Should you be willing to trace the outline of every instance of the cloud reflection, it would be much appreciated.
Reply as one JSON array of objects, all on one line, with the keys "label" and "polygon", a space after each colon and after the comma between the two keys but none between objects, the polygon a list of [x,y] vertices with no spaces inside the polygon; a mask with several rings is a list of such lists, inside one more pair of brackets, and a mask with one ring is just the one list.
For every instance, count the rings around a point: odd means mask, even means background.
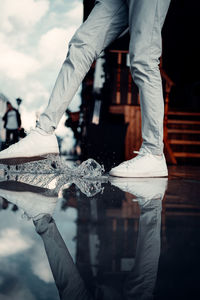
[{"label": "cloud reflection", "polygon": [[4,231],[0,233],[0,257],[3,257],[13,255],[27,250],[32,247],[33,243],[33,241],[29,238],[27,236],[23,236],[21,232],[17,229],[11,228],[6,228],[8,229],[4,229]]}]

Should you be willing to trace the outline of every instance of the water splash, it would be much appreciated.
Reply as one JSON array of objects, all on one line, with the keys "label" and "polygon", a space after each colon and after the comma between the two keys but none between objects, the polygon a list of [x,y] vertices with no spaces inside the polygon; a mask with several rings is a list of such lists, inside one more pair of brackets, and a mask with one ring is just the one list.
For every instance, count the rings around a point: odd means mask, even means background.
[{"label": "water splash", "polygon": [[37,161],[31,162],[15,165],[0,165],[0,181],[9,181],[23,183],[37,187],[44,188],[46,196],[50,196],[55,193],[58,194],[62,191],[64,186],[74,184],[79,188],[81,192],[85,194],[86,196],[91,197],[103,191],[102,184],[108,181],[108,176],[103,175],[105,171],[103,166],[102,166],[93,159],[89,159],[83,162],[79,165],[77,164],[71,167],[67,163],[63,158],[57,157],[51,155],[46,158],[48,159]]},{"label": "water splash", "polygon": [[105,182],[103,183],[107,182],[106,179],[104,181],[94,180],[90,180],[83,178],[75,178],[73,181],[74,184],[78,187],[80,191],[88,197],[93,197],[99,193],[103,193],[104,189],[104,187],[102,187],[102,183]]},{"label": "water splash", "polygon": [[65,174],[69,176],[75,177],[79,177],[92,178],[101,177],[105,171],[103,166],[98,163],[93,159],[89,159],[81,163],[81,165],[74,165],[71,169],[67,164],[65,160],[59,157],[50,155],[46,159],[32,162],[15,165],[0,165],[0,169],[3,173],[8,174],[27,174],[25,173],[34,174]]},{"label": "water splash", "polygon": [[91,178],[98,177],[102,176],[102,175],[105,171],[103,166],[102,166],[94,160],[93,159],[89,159],[85,161],[81,163],[82,164],[73,170],[73,175],[80,177]]}]

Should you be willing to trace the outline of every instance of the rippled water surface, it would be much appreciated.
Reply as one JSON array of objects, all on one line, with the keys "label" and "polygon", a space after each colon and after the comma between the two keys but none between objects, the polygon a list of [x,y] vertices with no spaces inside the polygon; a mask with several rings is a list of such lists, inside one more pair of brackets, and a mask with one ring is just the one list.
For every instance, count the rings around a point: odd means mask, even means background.
[{"label": "rippled water surface", "polygon": [[199,280],[200,258],[200,199],[199,195],[200,181],[200,176],[198,168],[192,167],[171,167],[169,179],[165,178],[130,179],[111,177],[103,173],[103,169],[92,160],[79,167],[58,165],[36,165],[32,164],[30,168],[25,165],[0,168],[0,299],[18,300],[101,299],[197,299],[200,292]]}]

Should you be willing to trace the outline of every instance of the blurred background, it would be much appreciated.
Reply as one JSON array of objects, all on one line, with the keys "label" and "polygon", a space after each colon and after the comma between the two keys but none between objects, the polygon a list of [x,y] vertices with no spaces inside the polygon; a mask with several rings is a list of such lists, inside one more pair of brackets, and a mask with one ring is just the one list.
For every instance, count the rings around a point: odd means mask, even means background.
[{"label": "blurred background", "polygon": [[[46,106],[57,75],[66,55],[69,41],[78,26],[86,19],[94,4],[94,0],[76,0],[72,1],[62,0],[21,0],[17,2],[10,0],[2,0],[0,4],[1,29],[0,38],[0,109],[1,147],[4,147],[5,135],[2,118],[6,110],[6,102],[10,101],[20,114],[22,123],[21,127],[28,131],[35,126],[35,122]],[[61,152],[68,159],[83,159],[91,157],[104,164],[107,169],[120,162],[133,156],[133,150],[138,150],[141,143],[141,126],[140,103],[137,87],[132,80],[129,70],[129,62],[128,49],[129,37],[128,33],[111,45],[92,66],[81,86],[62,119],[56,132]],[[160,68],[163,81],[163,91],[165,103],[164,138],[165,148],[168,164],[199,164],[200,160],[200,61],[199,57],[200,49],[198,38],[200,25],[199,14],[200,4],[198,0],[172,0],[163,31],[163,53],[160,63]]]}]

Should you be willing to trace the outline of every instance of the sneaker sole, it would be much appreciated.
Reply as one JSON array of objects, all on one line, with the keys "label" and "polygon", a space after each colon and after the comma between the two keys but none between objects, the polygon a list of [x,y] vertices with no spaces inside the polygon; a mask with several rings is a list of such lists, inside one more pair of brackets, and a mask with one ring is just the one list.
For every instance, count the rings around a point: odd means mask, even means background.
[{"label": "sneaker sole", "polygon": [[24,163],[37,161],[49,159],[47,158],[51,155],[55,156],[55,158],[58,158],[59,154],[57,153],[47,153],[49,154],[44,154],[39,156],[25,157],[16,157],[10,158],[0,159],[0,164],[13,165],[23,164]]},{"label": "sneaker sole", "polygon": [[162,177],[168,177],[168,172],[165,171],[161,172],[156,172],[149,174],[150,173],[136,174],[114,173],[110,172],[109,174],[110,176],[126,178],[145,178]]}]

